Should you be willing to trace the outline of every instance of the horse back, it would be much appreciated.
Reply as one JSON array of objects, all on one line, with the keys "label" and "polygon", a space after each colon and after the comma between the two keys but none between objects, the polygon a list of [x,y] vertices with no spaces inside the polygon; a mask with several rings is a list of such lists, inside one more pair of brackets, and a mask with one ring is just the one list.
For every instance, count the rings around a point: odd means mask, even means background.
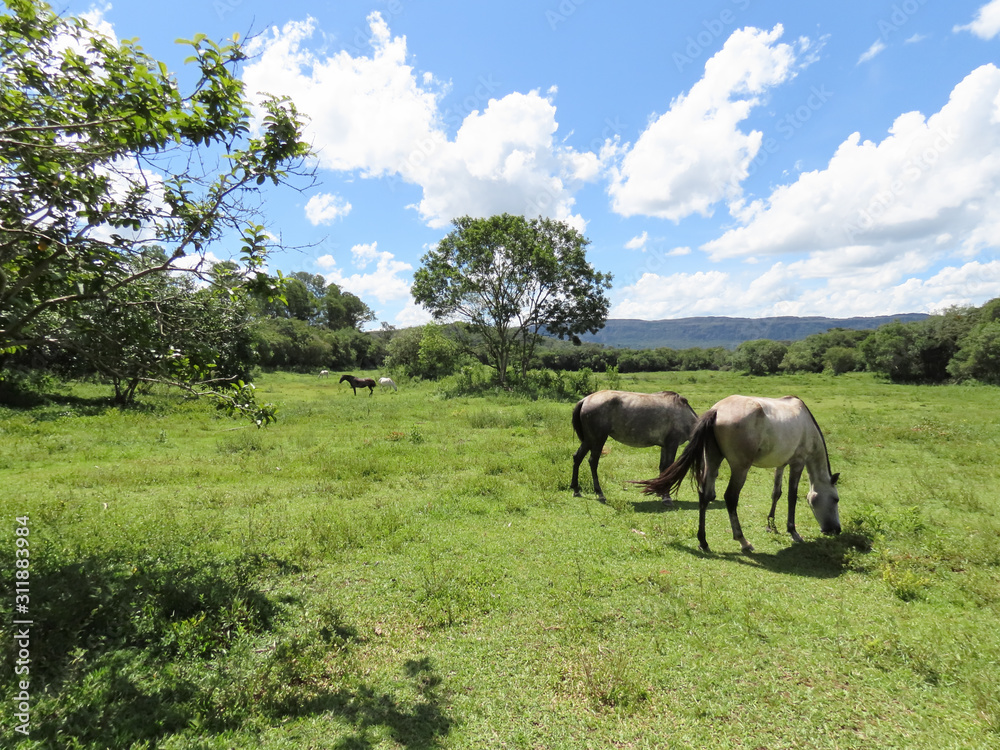
[{"label": "horse back", "polygon": [[722,454],[732,466],[775,468],[789,463],[802,461],[816,449],[817,427],[812,415],[799,398],[789,396],[778,399],[740,396],[730,396],[715,405],[718,416],[715,428],[715,437]]},{"label": "horse back", "polygon": [[607,390],[594,393],[581,400],[574,409],[574,426],[582,440],[586,437],[592,440],[611,438],[625,445],[633,447],[649,447],[673,440],[679,442],[685,440],[694,424],[696,417],[687,400],[670,390],[652,394]]}]

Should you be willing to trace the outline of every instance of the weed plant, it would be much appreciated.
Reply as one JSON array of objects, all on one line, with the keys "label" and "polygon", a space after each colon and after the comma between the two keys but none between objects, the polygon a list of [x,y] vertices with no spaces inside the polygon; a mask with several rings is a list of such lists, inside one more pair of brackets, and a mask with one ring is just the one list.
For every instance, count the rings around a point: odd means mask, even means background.
[{"label": "weed plant", "polygon": [[[468,372],[443,383],[405,381],[397,393],[357,394],[329,379],[277,373],[258,380],[259,395],[280,406],[279,422],[262,431],[223,418],[204,405],[154,391],[134,410],[110,409],[86,383],[67,386],[55,396],[0,409],[0,573],[4,620],[1,746],[30,748],[934,748],[1000,747],[1000,533],[995,458],[1000,447],[1000,409],[995,388],[892,386],[862,374],[754,378],[716,372],[701,373],[545,375],[554,392],[468,390]],[[686,484],[670,512],[630,482],[655,475],[659,450],[627,448],[610,440],[601,466],[608,502],[573,497],[569,484],[575,442],[569,414],[584,376],[592,387],[678,391],[700,412],[730,393],[803,397],[824,430],[834,471],[841,472],[841,536],[823,537],[803,502],[798,526],[805,543],[765,532],[771,473],[754,469],[741,498],[740,519],[757,552],[741,554],[720,500],[707,513],[712,554],[697,549],[697,497]],[[30,523],[30,735],[15,732],[16,650],[9,628],[15,618],[15,527],[18,516]]]}]

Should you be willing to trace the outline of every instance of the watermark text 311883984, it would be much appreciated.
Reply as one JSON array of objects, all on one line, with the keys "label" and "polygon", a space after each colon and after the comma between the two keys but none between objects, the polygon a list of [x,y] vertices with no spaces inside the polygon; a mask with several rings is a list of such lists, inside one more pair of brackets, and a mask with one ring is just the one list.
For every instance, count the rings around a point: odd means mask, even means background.
[{"label": "watermark text 311883984", "polygon": [[29,734],[31,701],[30,680],[31,656],[31,627],[33,622],[30,618],[30,564],[29,517],[20,515],[16,520],[14,536],[15,552],[15,577],[13,635],[15,651],[14,668],[16,687],[13,718],[15,731],[25,736]]}]

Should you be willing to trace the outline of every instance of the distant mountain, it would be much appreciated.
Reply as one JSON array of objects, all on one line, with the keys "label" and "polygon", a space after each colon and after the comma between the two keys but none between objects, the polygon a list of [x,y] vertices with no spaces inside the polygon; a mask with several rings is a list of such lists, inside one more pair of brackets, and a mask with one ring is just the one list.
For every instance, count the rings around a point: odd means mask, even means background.
[{"label": "distant mountain", "polygon": [[668,348],[674,349],[723,347],[731,350],[744,341],[760,339],[779,341],[793,341],[834,328],[869,330],[893,321],[910,322],[926,319],[928,315],[920,313],[906,313],[895,315],[839,319],[820,317],[796,317],[788,316],[757,319],[718,317],[700,317],[653,321],[629,319],[609,319],[604,328],[594,335],[588,334],[581,336],[581,340],[621,348],[637,349]]}]

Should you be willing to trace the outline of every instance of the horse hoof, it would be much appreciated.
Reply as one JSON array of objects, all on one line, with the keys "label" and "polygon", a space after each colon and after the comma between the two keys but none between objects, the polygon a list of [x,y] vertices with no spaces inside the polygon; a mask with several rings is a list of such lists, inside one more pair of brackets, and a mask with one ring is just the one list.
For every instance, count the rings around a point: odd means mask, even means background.
[{"label": "horse hoof", "polygon": [[662,501],[663,507],[667,510],[674,510],[675,508],[672,499],[668,496],[663,496]]}]

